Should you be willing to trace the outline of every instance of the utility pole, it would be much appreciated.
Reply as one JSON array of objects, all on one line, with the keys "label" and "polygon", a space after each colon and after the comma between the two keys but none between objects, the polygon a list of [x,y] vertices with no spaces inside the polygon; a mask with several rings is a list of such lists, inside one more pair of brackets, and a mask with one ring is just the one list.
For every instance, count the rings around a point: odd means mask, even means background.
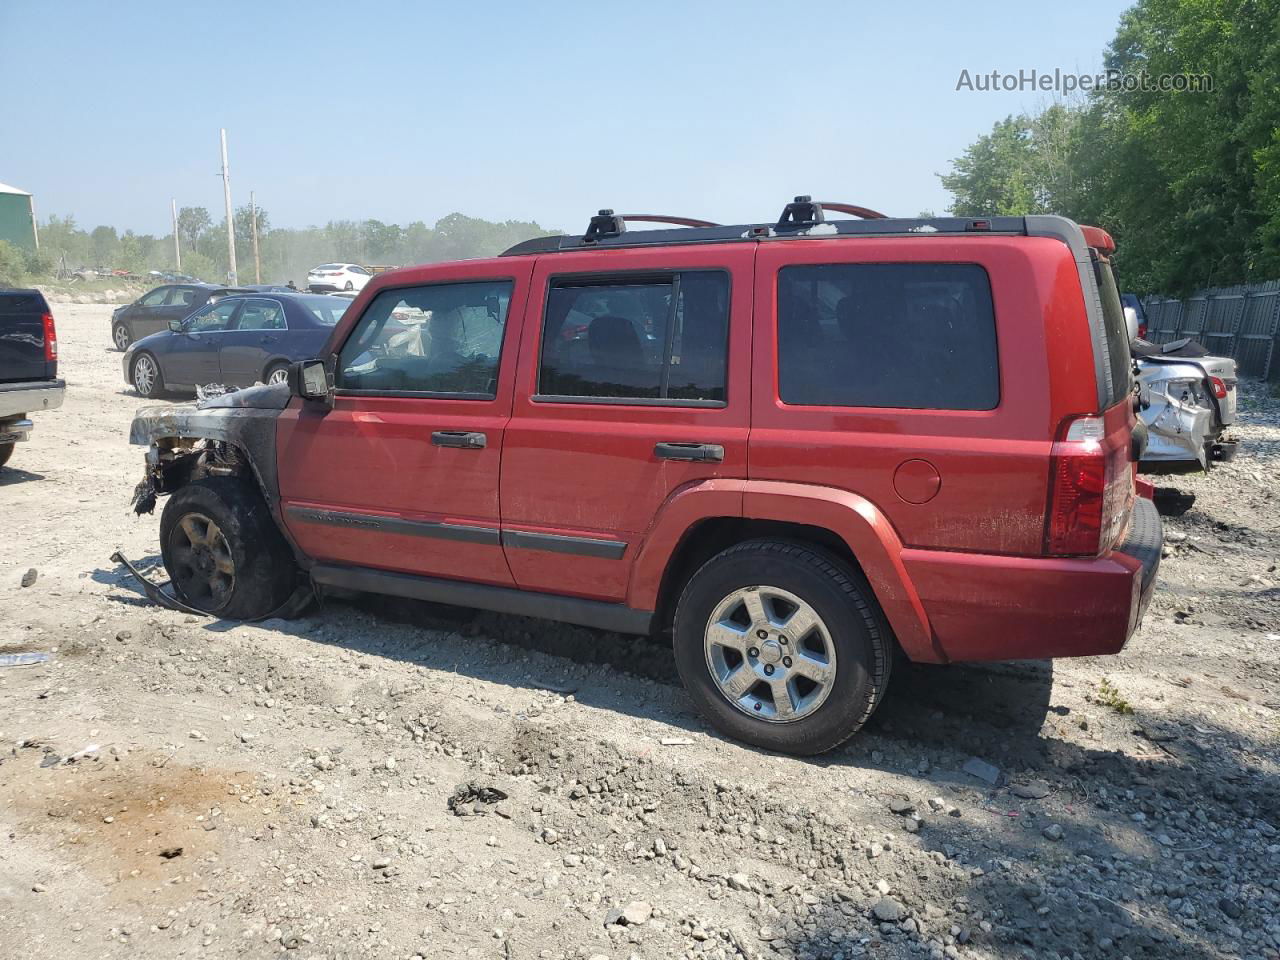
[{"label": "utility pole", "polygon": [[182,268],[178,226],[178,219],[176,203],[176,199],[171,199],[171,211],[175,258],[175,271],[180,273]]},{"label": "utility pole", "polygon": [[252,240],[255,268],[255,284],[262,284],[261,275],[259,249],[258,226],[254,196],[254,192],[250,191],[251,224],[252,234]]},{"label": "utility pole", "polygon": [[229,265],[228,281],[233,286],[238,284],[238,275],[235,246],[233,214],[227,154],[226,129],[221,128],[221,144],[222,176],[224,188]]}]

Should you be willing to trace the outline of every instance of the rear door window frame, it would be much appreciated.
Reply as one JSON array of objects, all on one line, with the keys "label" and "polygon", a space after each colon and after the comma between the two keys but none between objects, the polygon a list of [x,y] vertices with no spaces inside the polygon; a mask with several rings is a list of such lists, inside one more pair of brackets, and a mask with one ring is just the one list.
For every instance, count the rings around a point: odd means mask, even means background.
[{"label": "rear door window frame", "polygon": [[[692,267],[649,268],[638,267],[630,270],[581,271],[548,275],[541,316],[528,318],[538,326],[538,340],[535,354],[534,389],[528,400],[540,404],[571,404],[711,408],[725,408],[729,405],[731,323],[733,302],[733,274],[728,268],[719,266],[696,266]],[[723,399],[688,399],[665,397],[623,397],[564,394],[547,394],[541,392],[546,334],[552,295],[558,285],[591,287],[595,286],[655,284],[668,283],[674,288],[672,310],[680,294],[679,277],[692,274],[717,274],[723,277],[725,285],[723,360]],[[670,350],[675,331],[673,317],[669,315],[663,352],[664,360],[664,383],[669,378]]]}]

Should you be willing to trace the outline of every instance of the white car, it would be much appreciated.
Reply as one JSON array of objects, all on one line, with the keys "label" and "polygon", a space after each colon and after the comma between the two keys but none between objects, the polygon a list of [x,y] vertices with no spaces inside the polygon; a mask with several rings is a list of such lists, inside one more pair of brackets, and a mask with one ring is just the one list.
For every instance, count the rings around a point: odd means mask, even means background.
[{"label": "white car", "polygon": [[341,290],[358,291],[368,283],[372,276],[369,270],[357,264],[345,263],[331,263],[321,265],[311,269],[307,277],[307,288],[313,292],[324,292]]}]

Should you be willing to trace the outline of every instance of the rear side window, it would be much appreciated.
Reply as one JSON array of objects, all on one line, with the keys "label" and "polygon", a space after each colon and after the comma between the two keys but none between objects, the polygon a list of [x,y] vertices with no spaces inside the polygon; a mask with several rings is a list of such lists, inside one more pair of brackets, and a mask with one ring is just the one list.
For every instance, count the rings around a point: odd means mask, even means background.
[{"label": "rear side window", "polygon": [[729,290],[729,275],[719,271],[693,271],[667,275],[555,280],[549,290],[543,333],[538,393],[546,398],[591,400],[604,398],[677,402],[686,401],[722,403],[725,399]]},{"label": "rear side window", "polygon": [[237,329],[246,331],[259,330],[284,330],[287,326],[283,307],[276,301],[252,299],[245,302],[237,323]]},{"label": "rear side window", "polygon": [[1132,389],[1131,376],[1132,363],[1127,324],[1123,312],[1123,306],[1109,260],[1094,254],[1093,267],[1102,305],[1112,389],[1104,408],[1108,408],[1127,396]]},{"label": "rear side window", "polygon": [[492,399],[496,394],[498,365],[512,289],[511,281],[482,281],[385,290],[370,303],[341,350],[337,371],[337,386],[342,389],[378,393],[406,392],[445,395],[471,399]]},{"label": "rear side window", "polygon": [[779,376],[780,399],[786,404],[923,409],[984,410],[996,408],[1000,398],[995,323],[989,280],[985,270],[976,264],[833,264],[785,267],[779,273],[778,298]]}]

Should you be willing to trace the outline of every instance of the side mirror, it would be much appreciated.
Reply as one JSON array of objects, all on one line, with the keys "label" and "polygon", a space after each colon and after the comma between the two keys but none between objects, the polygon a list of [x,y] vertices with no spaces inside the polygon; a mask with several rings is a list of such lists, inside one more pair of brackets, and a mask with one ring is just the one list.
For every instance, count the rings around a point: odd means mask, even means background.
[{"label": "side mirror", "polygon": [[288,372],[288,382],[292,394],[308,401],[329,403],[330,391],[325,362],[319,359],[311,359],[292,363]]},{"label": "side mirror", "polygon": [[183,320],[174,319],[169,321],[168,326],[171,331],[176,332],[182,332],[183,328]]}]

